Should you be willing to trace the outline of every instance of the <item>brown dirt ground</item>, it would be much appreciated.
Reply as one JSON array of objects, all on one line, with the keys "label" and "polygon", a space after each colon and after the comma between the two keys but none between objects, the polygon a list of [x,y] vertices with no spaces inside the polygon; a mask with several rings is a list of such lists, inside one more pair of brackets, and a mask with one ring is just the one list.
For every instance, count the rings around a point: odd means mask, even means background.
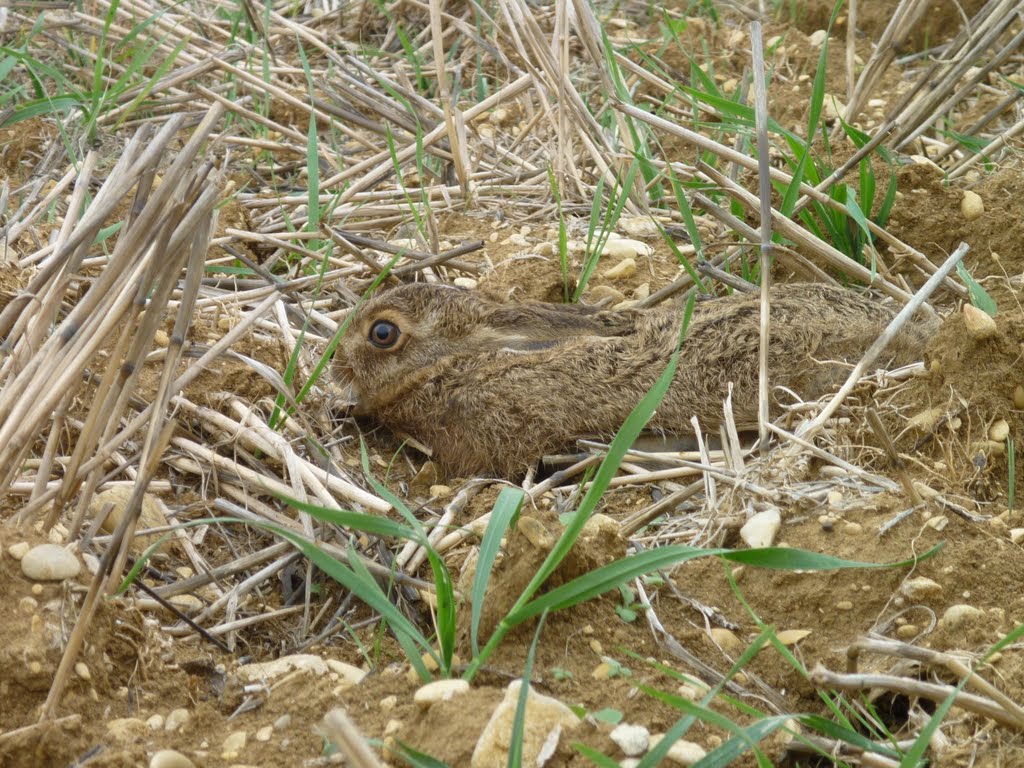
[{"label": "brown dirt ground", "polygon": [[[1008,456],[983,443],[992,423],[1005,418],[1016,441],[1024,430],[1024,411],[1014,405],[1014,391],[1024,385],[1024,179],[1016,168],[994,172],[953,187],[926,165],[902,166],[891,232],[938,261],[964,240],[973,247],[965,263],[1000,305],[997,336],[978,343],[967,334],[949,296],[938,295],[938,306],[951,312],[928,352],[929,376],[859,396],[891,405],[885,420],[915,479],[944,495],[984,500],[987,519],[976,522],[932,505],[879,534],[879,528],[911,504],[905,494],[840,494],[821,507],[783,506],[783,544],[875,563],[903,560],[943,542],[942,551],[913,569],[849,570],[820,574],[741,569],[736,573],[743,606],[718,560],[697,560],[669,574],[679,594],[718,609],[744,644],[759,632],[756,621],[810,633],[791,649],[804,665],[844,670],[848,645],[871,631],[894,638],[901,627],[917,626],[916,644],[937,650],[979,654],[1024,621],[1024,548],[1010,541],[1008,529],[1020,527],[1024,480],[1016,476],[1017,510],[1009,514]],[[294,628],[284,620],[241,631],[236,654],[225,654],[196,637],[170,639],[158,630],[164,616],[129,600],[109,600],[96,618],[82,658],[90,676],[74,675],[57,712],[64,718],[46,726],[34,726],[86,583],[33,586],[6,551],[16,541],[41,542],[41,535],[0,526],[0,732],[0,767],[64,766],[89,756],[88,766],[142,766],[155,749],[178,748],[207,768],[241,764],[280,767],[306,764],[325,751],[316,727],[326,710],[343,704],[367,737],[381,739],[390,721],[402,721],[397,738],[454,766],[466,765],[477,735],[510,680],[521,674],[533,627],[511,634],[467,696],[423,711],[412,704],[413,682],[396,644],[372,625],[355,630],[355,638],[336,636],[309,651],[354,664],[372,663],[372,673],[357,687],[340,690],[336,679],[296,675],[267,692],[245,693],[231,673],[244,657],[268,658],[291,646]],[[642,684],[674,692],[679,683],[665,669],[688,673],[690,667],[656,642],[643,619],[628,624],[615,611],[619,596],[609,595],[548,619],[535,663],[534,682],[539,689],[592,712],[611,708],[657,732],[669,728],[679,714],[638,690]],[[488,241],[486,259],[497,266],[480,287],[500,294],[557,300],[561,291],[561,272],[544,259],[507,261],[517,247]],[[1010,766],[1007,756],[1024,747],[1018,734],[966,716],[950,720],[945,734],[965,752],[948,751],[942,765]],[[715,669],[726,670],[734,656],[710,642],[704,616],[665,587],[652,590],[656,616],[681,645]],[[785,695],[792,712],[823,712],[819,693],[773,649],[763,649],[744,672]],[[493,622],[501,602],[529,577],[542,555],[520,535],[512,533],[485,623]],[[254,402],[272,396],[271,388],[242,364],[223,362],[195,385],[195,392],[232,391]],[[626,283],[595,276],[590,290],[606,285],[628,296],[646,282],[652,291],[676,278],[679,270],[665,244],[651,242],[656,251]],[[813,71],[817,53],[805,51],[799,37],[824,26],[831,3],[808,3],[792,27],[794,76]],[[1011,647],[984,671],[1011,699],[1024,702],[1024,655]],[[599,511],[618,520],[651,501],[649,488],[609,491]],[[453,214],[442,221],[443,236],[455,241],[490,235],[492,219]],[[981,608],[982,616],[967,629],[930,626],[932,619],[959,602]],[[942,585],[941,595],[914,605],[899,594],[907,576],[927,576]],[[877,441],[868,439],[848,456],[866,469],[893,475]],[[596,541],[568,568],[580,570],[621,554],[622,541]],[[147,727],[145,720],[180,707],[192,711],[192,720],[177,733]],[[616,756],[607,725],[587,722],[575,736],[590,746]],[[865,32],[875,38],[892,0],[880,0],[860,6]],[[960,196],[969,186],[985,199],[986,215],[970,223],[960,215]],[[942,1],[914,42],[919,46],[946,26],[954,4]],[[796,122],[807,95],[779,93],[772,109]],[[280,367],[285,353],[272,345],[249,342],[240,350]],[[224,738],[234,730],[246,730],[250,742],[240,756],[222,755]],[[715,728],[699,725],[688,737],[711,749],[728,736]],[[376,456],[387,458],[400,443],[380,430],[369,437]],[[722,522],[722,546],[736,545],[743,509]],[[486,512],[500,488],[494,485],[475,498],[466,517]],[[594,678],[603,657],[612,657],[628,669],[616,677]],[[587,765],[565,742],[550,765]],[[554,512],[543,506],[528,513],[550,530],[558,528]],[[737,74],[746,63],[739,56],[715,61],[721,72]],[[927,430],[913,427],[912,417],[941,406]],[[24,284],[15,276],[1,277],[0,295],[7,296]],[[406,490],[413,470],[398,463],[395,485]],[[105,727],[113,718],[136,718],[115,735]],[[0,138],[0,148],[21,154],[24,141]],[[766,745],[771,759],[780,761],[784,746],[777,740]],[[278,723],[267,742],[254,740],[259,728]],[[458,578],[466,551],[459,550],[449,563]],[[886,660],[868,658],[867,669],[887,670]],[[267,593],[265,607],[281,607],[281,595]],[[222,557],[208,553],[213,563],[236,556],[226,546]],[[545,239],[544,224],[532,223],[535,236]],[[197,498],[187,493],[169,503],[181,504]],[[216,337],[217,328],[195,330]]]}]

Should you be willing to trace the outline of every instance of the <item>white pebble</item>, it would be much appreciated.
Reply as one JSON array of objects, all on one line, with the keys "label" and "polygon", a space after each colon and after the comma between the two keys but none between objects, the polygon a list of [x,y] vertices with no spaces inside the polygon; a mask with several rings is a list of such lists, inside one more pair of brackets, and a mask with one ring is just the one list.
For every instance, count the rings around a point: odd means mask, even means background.
[{"label": "white pebble", "polygon": [[809,34],[808,41],[811,46],[815,48],[821,48],[827,38],[827,31],[824,29],[819,29]]},{"label": "white pebble", "polygon": [[477,280],[467,277],[458,277],[453,280],[455,286],[471,290],[476,288],[478,284]]},{"label": "white pebble", "polygon": [[414,694],[414,702],[425,710],[435,703],[450,700],[456,696],[467,693],[470,688],[469,682],[461,679],[453,680],[438,680],[421,686]]},{"label": "white pebble", "polygon": [[189,710],[182,708],[178,708],[171,711],[167,717],[164,727],[165,731],[172,732],[179,730],[183,726],[187,724],[191,719],[191,714]]},{"label": "white pebble", "polygon": [[770,509],[756,514],[747,521],[740,530],[740,538],[751,548],[769,547],[773,542],[781,526],[781,515],[777,509]]},{"label": "white pebble", "polygon": [[149,768],[194,768],[194,764],[188,757],[175,750],[167,749],[156,752],[150,760],[149,764]]},{"label": "white pebble", "polygon": [[630,238],[609,238],[602,249],[602,255],[623,258],[634,258],[638,256],[648,257],[654,254],[654,248],[646,243]]},{"label": "white pebble", "polygon": [[[706,751],[699,745],[693,742],[682,740],[677,740],[669,750],[666,756],[669,760],[685,766],[692,765],[705,757]],[[665,737],[661,733],[651,737],[651,747],[652,749]]]},{"label": "white pebble", "polygon": [[313,654],[292,654],[271,661],[249,664],[238,667],[236,671],[237,676],[247,682],[260,682],[266,680],[272,680],[283,675],[296,670],[310,671],[317,676],[324,676],[329,668],[322,658]]},{"label": "white pebble", "polygon": [[328,659],[326,663],[329,669],[340,677],[343,683],[348,687],[355,685],[362,681],[368,672],[360,668],[350,664],[333,659]]},{"label": "white pebble", "polygon": [[610,737],[627,756],[638,756],[646,752],[650,741],[650,733],[644,726],[622,723],[611,732]]},{"label": "white pebble", "polygon": [[[637,270],[637,265],[635,259],[631,257],[628,257],[623,259],[616,265],[604,271],[603,276],[608,279],[614,280],[627,279],[635,274]],[[616,243],[622,241],[612,241]]]},{"label": "white pebble", "polygon": [[268,742],[272,737],[274,729],[273,725],[267,725],[257,730],[255,736],[256,741],[261,742]]},{"label": "white pebble", "polygon": [[27,542],[19,542],[9,546],[7,551],[12,558],[19,561],[30,551],[31,545]]},{"label": "white pebble", "polygon": [[29,550],[21,560],[21,567],[23,572],[27,577],[36,581],[59,581],[77,576],[81,570],[81,564],[77,557],[63,548],[54,544],[41,544]]},{"label": "white pebble", "polygon": [[232,732],[224,741],[222,748],[224,756],[230,756],[225,759],[232,759],[237,756],[242,749],[247,745],[247,732],[242,730]]}]

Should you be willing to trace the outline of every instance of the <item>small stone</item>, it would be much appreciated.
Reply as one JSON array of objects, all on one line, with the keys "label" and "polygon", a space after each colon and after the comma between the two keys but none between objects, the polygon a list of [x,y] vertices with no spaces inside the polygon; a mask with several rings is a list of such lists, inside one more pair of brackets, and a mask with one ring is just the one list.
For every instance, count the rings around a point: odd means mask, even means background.
[{"label": "small stone", "polygon": [[710,630],[710,635],[712,639],[722,650],[728,654],[735,654],[741,652],[744,647],[742,642],[731,630],[720,627],[715,627]]},{"label": "small stone", "polygon": [[1005,441],[1009,435],[1010,429],[1008,422],[1004,419],[998,419],[989,427],[988,435],[990,440],[1001,443]]},{"label": "small stone", "polygon": [[843,600],[836,603],[836,609],[842,611],[848,611],[852,610],[854,606],[852,602],[848,600]]},{"label": "small stone", "polygon": [[259,742],[269,742],[272,737],[274,730],[273,725],[267,725],[257,730],[255,734],[255,740]]},{"label": "small stone", "polygon": [[368,672],[354,665],[343,662],[333,659],[328,659],[326,663],[330,671],[338,675],[347,688],[358,684],[365,678]]},{"label": "small stone", "polygon": [[554,545],[556,540],[554,535],[548,531],[542,522],[535,517],[528,515],[522,515],[518,521],[516,528],[530,543],[534,548],[542,552],[550,551]]},{"label": "small stone", "polygon": [[942,586],[933,580],[926,577],[914,577],[905,580],[900,588],[901,593],[911,600],[919,601],[939,597],[943,591]]},{"label": "small stone", "polygon": [[157,346],[165,348],[169,345],[170,340],[167,332],[159,328],[154,335],[154,341]]},{"label": "small stone", "polygon": [[29,550],[21,559],[21,567],[25,576],[36,581],[60,581],[77,576],[81,570],[81,563],[75,555],[59,546],[50,543],[38,545]]},{"label": "small stone", "polygon": [[402,720],[392,719],[386,723],[383,736],[392,736],[401,731],[404,726]]},{"label": "small stone", "polygon": [[[521,764],[525,766],[543,766],[557,750],[563,732],[574,730],[579,726],[580,720],[564,703],[552,697],[539,694],[531,686],[527,692],[521,753]],[[471,768],[504,768],[508,763],[510,741],[518,705],[522,680],[515,680],[508,687],[503,700],[494,711],[479,738],[473,752],[470,764]]]},{"label": "small stone", "polygon": [[288,728],[291,724],[292,718],[290,714],[285,714],[277,718],[273,724],[275,731],[279,731]]},{"label": "small stone", "polygon": [[178,731],[181,727],[187,724],[191,719],[191,712],[183,708],[178,708],[173,710],[168,715],[164,727],[165,731],[172,732]]},{"label": "small stone", "polygon": [[158,731],[163,729],[165,722],[165,718],[159,714],[155,714],[147,718],[146,723],[150,730],[154,731]]},{"label": "small stone", "polygon": [[781,526],[781,517],[778,509],[770,509],[756,514],[749,519],[740,530],[740,538],[751,548],[767,547],[772,544]]},{"label": "small stone", "polygon": [[14,559],[19,561],[31,550],[31,545],[27,542],[17,542],[17,543],[10,545],[7,550],[8,554]]},{"label": "small stone", "polygon": [[194,763],[187,757],[178,751],[169,749],[157,751],[149,761],[149,768],[195,768]]},{"label": "small stone", "polygon": [[391,711],[397,706],[398,700],[396,695],[390,695],[381,699],[378,704],[379,709],[383,711]]},{"label": "small stone", "polygon": [[622,723],[612,730],[609,737],[622,751],[626,755],[632,757],[641,755],[647,751],[650,740],[650,734],[647,728],[637,725]]},{"label": "small stone", "polygon": [[243,730],[233,732],[226,737],[222,746],[222,757],[227,760],[235,759],[245,747],[247,743],[247,733]]},{"label": "small stone", "polygon": [[975,339],[979,341],[988,339],[996,335],[997,327],[994,319],[985,312],[970,304],[964,304],[962,311],[963,318],[965,326],[969,334]]},{"label": "small stone", "polygon": [[640,216],[636,217],[621,217],[618,223],[618,228],[631,237],[655,238],[660,236],[658,223],[649,216]]},{"label": "small stone", "polygon": [[[97,516],[108,503],[111,509],[101,524],[101,529],[109,535],[115,531],[123,517],[134,491],[130,485],[115,485],[93,496],[89,505],[90,514]],[[136,530],[165,527],[169,524],[163,502],[153,494],[145,493],[142,500],[140,513],[136,525]],[[158,534],[146,536],[138,536],[133,539],[132,550],[137,553],[141,553],[158,539]],[[165,552],[169,547],[171,542],[167,539],[160,547],[160,552]]]},{"label": "small stone", "polygon": [[984,214],[985,210],[983,201],[980,195],[973,191],[968,190],[964,192],[961,201],[961,212],[967,221],[973,221],[979,218]]},{"label": "small stone", "polygon": [[1024,409],[1024,385],[1016,385],[1013,395],[1013,404],[1016,409]]},{"label": "small stone", "polygon": [[794,645],[804,639],[813,632],[810,630],[801,630],[784,630],[777,633],[777,639],[785,646],[789,646]]},{"label": "small stone", "polygon": [[1019,545],[1024,543],[1024,528],[1014,528],[1009,530],[1009,534],[1010,540],[1015,544]]},{"label": "small stone", "polygon": [[[666,755],[667,759],[683,766],[689,766],[694,764],[706,756],[706,751],[699,745],[693,742],[682,740],[677,740],[671,747]],[[663,733],[651,737],[651,749],[655,748],[664,737]]]},{"label": "small stone", "polygon": [[597,680],[605,680],[610,678],[612,674],[612,666],[607,662],[602,661],[591,671],[591,677]]},{"label": "small stone", "polygon": [[895,633],[898,639],[906,641],[915,638],[919,633],[919,626],[912,624],[905,624],[897,628]]},{"label": "small stone", "polygon": [[599,285],[590,290],[590,299],[591,303],[607,302],[607,304],[614,305],[618,304],[625,300],[625,294],[610,286]]},{"label": "small stone", "polygon": [[601,642],[596,638],[592,638],[589,642],[589,646],[592,651],[599,656],[603,654],[603,646]]},{"label": "small stone", "polygon": [[628,238],[610,238],[602,249],[602,255],[623,259],[625,261],[633,261],[634,273],[636,264],[635,257],[649,257],[653,255],[654,251],[653,247],[644,242]]},{"label": "small stone", "polygon": [[[631,257],[628,257],[623,259],[616,265],[604,271],[603,275],[606,279],[615,280],[627,279],[633,276],[637,270],[637,265],[635,259]],[[619,239],[619,241],[609,241],[616,243],[626,242]]]},{"label": "small stone", "polygon": [[942,531],[948,526],[949,520],[945,515],[939,515],[928,519],[925,523],[925,525],[937,531]]},{"label": "small stone", "polygon": [[83,680],[87,681],[91,680],[91,671],[86,663],[79,661],[74,666],[74,670],[77,676]]},{"label": "small stone", "polygon": [[860,536],[863,532],[863,526],[855,522],[847,522],[843,527],[843,533],[850,536]]},{"label": "small stone", "polygon": [[235,674],[244,681],[251,683],[267,681],[275,679],[293,671],[300,670],[308,671],[317,676],[324,676],[328,671],[328,666],[322,658],[313,654],[292,654],[275,660],[244,665],[237,668]]},{"label": "small stone", "polygon": [[821,48],[827,38],[827,31],[824,29],[818,29],[810,34],[808,38],[808,43],[815,48]]},{"label": "small stone", "polygon": [[650,284],[645,282],[641,284],[631,293],[634,300],[641,301],[648,298],[650,295]]},{"label": "small stone", "polygon": [[984,616],[984,612],[980,609],[971,605],[961,604],[956,604],[946,609],[940,621],[941,625],[947,629],[951,629],[961,627],[964,625],[973,623]]},{"label": "small stone", "polygon": [[457,696],[467,693],[470,689],[470,685],[468,681],[460,679],[452,680],[439,680],[423,685],[416,691],[413,698],[415,703],[422,709],[427,709],[437,702],[448,701]]},{"label": "small stone", "polygon": [[451,487],[441,484],[430,486],[429,492],[431,497],[438,499],[443,499],[452,495],[452,491]]}]

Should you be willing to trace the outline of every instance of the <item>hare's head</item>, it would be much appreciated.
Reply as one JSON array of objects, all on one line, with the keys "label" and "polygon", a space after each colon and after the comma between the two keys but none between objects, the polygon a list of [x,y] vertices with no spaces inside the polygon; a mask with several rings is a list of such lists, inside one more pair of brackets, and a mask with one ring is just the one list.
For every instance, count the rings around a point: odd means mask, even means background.
[{"label": "hare's head", "polygon": [[383,291],[357,308],[336,355],[335,369],[344,383],[349,385],[359,413],[379,410],[444,369],[455,357],[471,362],[493,352],[503,351],[524,355],[539,354],[573,338],[589,335],[620,335],[632,326],[628,314],[601,312],[586,307],[532,303],[508,306],[487,299],[471,291],[441,284],[410,284]]}]

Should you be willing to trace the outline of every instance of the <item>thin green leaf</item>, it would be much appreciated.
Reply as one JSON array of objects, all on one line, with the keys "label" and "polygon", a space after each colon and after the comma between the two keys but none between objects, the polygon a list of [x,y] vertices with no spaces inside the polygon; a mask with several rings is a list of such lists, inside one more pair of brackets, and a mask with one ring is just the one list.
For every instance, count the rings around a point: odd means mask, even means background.
[{"label": "thin green leaf", "polygon": [[525,495],[520,488],[507,487],[502,489],[492,509],[490,519],[483,535],[477,557],[475,574],[471,592],[471,646],[474,657],[479,654],[478,635],[480,619],[494,562],[500,549],[501,541],[514,517],[518,513]]}]

